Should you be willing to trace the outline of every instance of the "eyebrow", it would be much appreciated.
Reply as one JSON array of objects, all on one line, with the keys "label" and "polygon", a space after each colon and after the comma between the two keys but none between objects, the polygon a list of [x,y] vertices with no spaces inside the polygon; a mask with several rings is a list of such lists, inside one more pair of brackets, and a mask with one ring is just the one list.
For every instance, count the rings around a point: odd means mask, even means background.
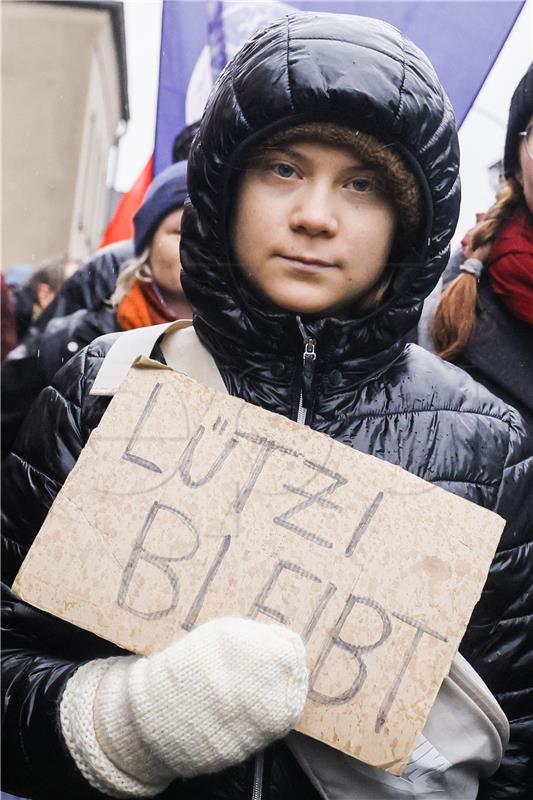
[{"label": "eyebrow", "polygon": [[[259,162],[260,161],[278,154],[287,156],[290,158],[296,159],[308,164],[311,160],[301,152],[290,147],[281,144],[278,146],[267,147],[258,157]],[[348,173],[354,169],[361,170],[368,173],[374,174],[378,173],[378,169],[359,160],[354,155],[354,161],[347,166],[342,168],[342,172]]]}]

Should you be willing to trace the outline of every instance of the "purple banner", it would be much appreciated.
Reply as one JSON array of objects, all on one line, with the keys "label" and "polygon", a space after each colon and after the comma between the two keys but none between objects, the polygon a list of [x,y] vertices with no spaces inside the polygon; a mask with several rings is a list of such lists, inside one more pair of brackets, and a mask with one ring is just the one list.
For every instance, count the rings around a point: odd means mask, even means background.
[{"label": "purple banner", "polygon": [[227,62],[227,58],[225,42],[225,34],[223,18],[223,0],[209,0],[207,4],[207,20],[208,24],[207,33],[207,37],[211,63],[211,73],[213,84]]},{"label": "purple banner", "polygon": [[214,78],[245,40],[257,30],[276,18],[298,10],[356,14],[376,17],[390,22],[406,33],[430,58],[451,100],[459,126],[463,122],[525,2],[521,0],[378,0],[331,2],[243,2],[239,0],[163,0],[160,74],[156,131],[154,175],[170,164],[173,141],[177,133],[186,125],[200,118]]}]

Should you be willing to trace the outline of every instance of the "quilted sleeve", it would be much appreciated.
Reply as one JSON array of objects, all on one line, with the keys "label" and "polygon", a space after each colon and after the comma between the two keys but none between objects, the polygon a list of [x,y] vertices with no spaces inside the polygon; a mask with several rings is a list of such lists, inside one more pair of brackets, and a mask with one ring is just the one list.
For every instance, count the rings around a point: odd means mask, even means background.
[{"label": "quilted sleeve", "polygon": [[12,451],[3,462],[2,479],[2,578],[11,584],[25,555],[42,524],[54,499],[77,459],[93,427],[97,424],[109,400],[105,398],[88,397],[88,393],[100,366],[104,353],[100,344],[83,350],[57,373],[52,383],[42,391],[36,400],[16,440]]},{"label": "quilted sleeve", "polygon": [[116,647],[24,603],[12,595],[8,588],[66,477],[76,461],[92,428],[96,425],[109,399],[88,397],[88,391],[101,363],[104,353],[101,346],[95,345],[83,351],[57,374],[53,383],[42,392],[36,401],[4,465],[3,474],[3,553],[2,612],[3,789],[28,797],[100,797],[82,779],[64,746],[57,722],[59,698],[69,677],[80,664],[92,658],[118,654]]},{"label": "quilted sleeve", "polygon": [[[475,609],[461,649],[472,664],[484,663],[486,671],[478,670],[495,695],[510,721],[511,739],[500,769],[482,788],[481,798],[518,798],[533,796],[533,593],[531,589],[533,577],[533,438],[514,409],[510,410],[508,419],[509,429],[508,449],[502,466],[501,479],[495,511],[506,519],[507,523],[489,573],[482,600]],[[471,648],[471,641],[477,644]]]}]

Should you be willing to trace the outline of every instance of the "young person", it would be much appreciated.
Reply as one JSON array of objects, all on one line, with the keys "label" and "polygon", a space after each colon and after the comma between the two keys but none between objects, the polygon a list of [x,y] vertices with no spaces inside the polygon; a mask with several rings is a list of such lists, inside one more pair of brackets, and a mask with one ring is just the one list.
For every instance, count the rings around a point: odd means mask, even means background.
[{"label": "young person", "polygon": [[[278,21],[249,41],[228,65],[210,97],[189,163],[189,203],[183,216],[182,284],[193,309],[195,333],[214,358],[228,392],[249,402],[300,421],[352,447],[395,463],[431,482],[500,513],[509,520],[487,583],[460,648],[498,697],[511,721],[512,740],[502,768],[487,791],[495,796],[526,796],[532,727],[528,719],[533,670],[524,616],[531,611],[531,476],[520,417],[463,372],[402,339],[416,324],[422,305],[446,262],[459,207],[458,145],[451,107],[427,58],[395,28],[373,19],[325,14],[297,14]],[[313,798],[316,792],[282,738],[297,720],[305,699],[307,680],[302,644],[296,634],[249,620],[218,620],[199,627],[156,656],[141,659],[121,652],[115,646],[25,605],[5,591],[4,702],[7,787],[37,797],[230,797]],[[109,401],[88,393],[111,344],[103,339],[78,355],[42,394],[10,458],[4,495],[5,579],[10,584],[52,502]],[[247,758],[267,747],[259,761]]]},{"label": "young person", "polygon": [[134,218],[134,258],[128,261],[119,274],[111,302],[116,311],[118,330],[128,330],[189,317],[191,312],[181,286],[180,271],[180,251],[181,223],[187,192],[187,161],[181,161],[165,169],[152,182],[141,205]]},{"label": "young person", "polygon": [[473,230],[465,247],[462,259],[450,264],[443,277],[446,286],[436,310],[433,325],[433,338],[437,353],[443,358],[456,363],[493,392],[519,410],[526,420],[533,437],[533,63],[517,86],[510,104],[504,156],[504,170],[507,184],[494,205]]}]

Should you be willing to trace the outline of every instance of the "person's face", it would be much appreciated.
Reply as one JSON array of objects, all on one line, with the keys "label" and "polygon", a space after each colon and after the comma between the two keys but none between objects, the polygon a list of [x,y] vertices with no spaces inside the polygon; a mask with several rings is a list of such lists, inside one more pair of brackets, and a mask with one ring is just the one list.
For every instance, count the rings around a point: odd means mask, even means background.
[{"label": "person's face", "polygon": [[41,310],[43,310],[55,299],[56,293],[49,284],[42,282],[37,284],[35,291],[37,303]]},{"label": "person's face", "polygon": [[259,290],[278,306],[300,314],[331,314],[343,311],[375,285],[383,272],[391,250],[396,224],[396,216],[391,203],[380,190],[377,173],[372,169],[365,167],[349,147],[298,141],[263,153],[245,173],[238,193],[233,222],[233,249],[242,271]]},{"label": "person's face", "polygon": [[[519,160],[520,168],[516,177],[521,184],[523,188],[526,203],[530,212],[533,213],[533,160],[528,153],[524,138],[522,136],[519,148]],[[533,115],[529,118],[528,126],[533,124]]]},{"label": "person's face", "polygon": [[[37,303],[43,311],[55,298],[57,293],[49,284],[42,282],[37,285],[36,290],[36,297]],[[64,271],[64,283],[77,272],[81,266],[80,262],[74,261],[69,261],[65,264]]]},{"label": "person's face", "polygon": [[163,291],[165,295],[172,297],[181,297],[182,293],[180,274],[181,267],[180,256],[180,245],[181,223],[184,208],[179,208],[166,216],[159,225],[152,239],[149,257],[153,279]]}]

